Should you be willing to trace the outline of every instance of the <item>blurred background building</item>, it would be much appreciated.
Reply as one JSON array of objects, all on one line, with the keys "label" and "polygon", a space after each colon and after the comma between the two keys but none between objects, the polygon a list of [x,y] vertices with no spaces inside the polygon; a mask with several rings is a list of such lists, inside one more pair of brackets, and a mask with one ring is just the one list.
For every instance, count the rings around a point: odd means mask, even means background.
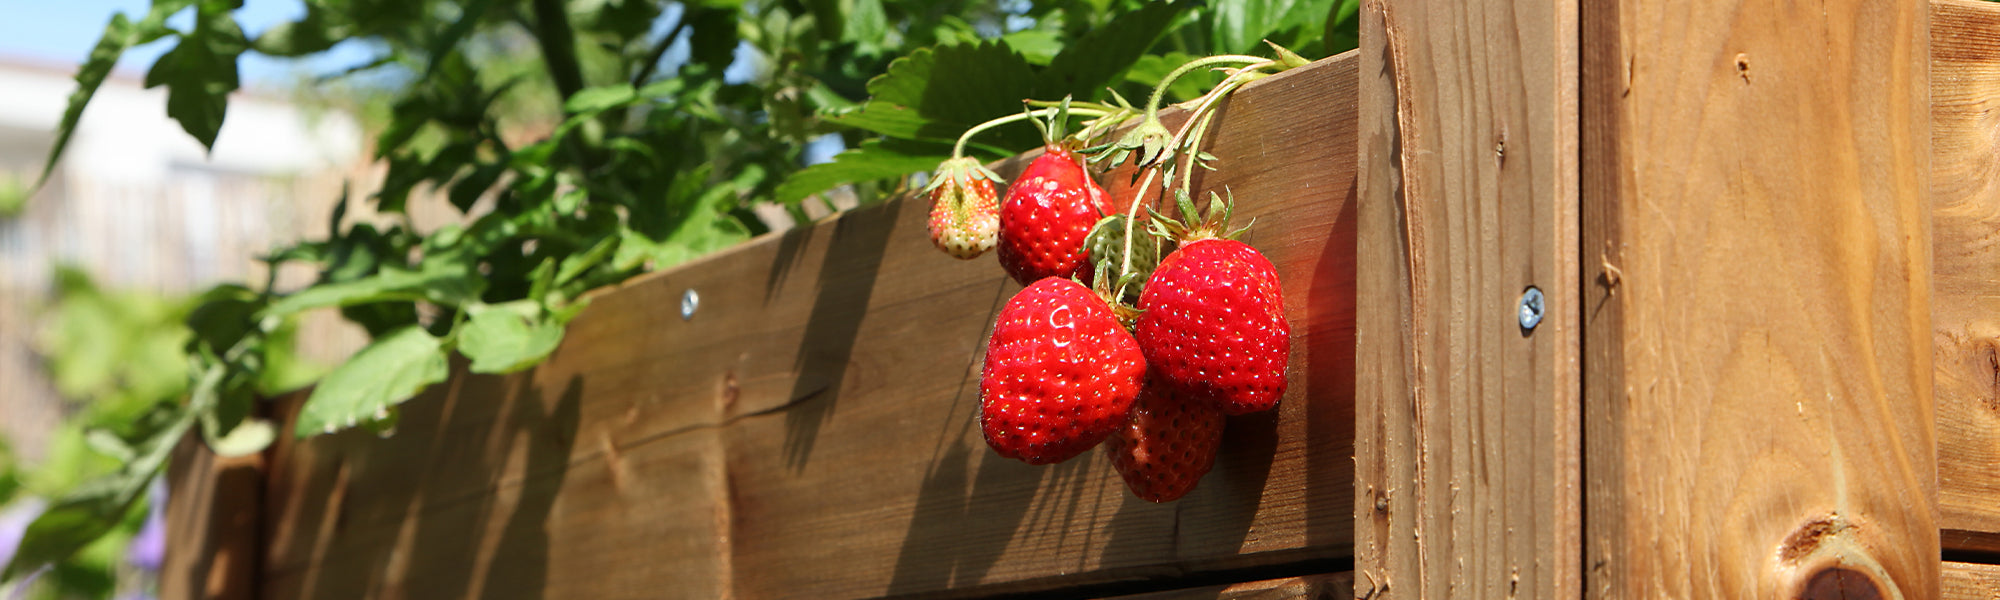
[{"label": "blurred background building", "polygon": [[[76,129],[65,155],[43,187],[24,199],[43,167],[71,92],[74,64],[0,55],[0,433],[23,459],[35,461],[44,437],[62,417],[65,407],[41,366],[35,344],[57,264],[75,264],[107,288],[181,295],[222,280],[261,282],[266,274],[255,257],[308,231],[326,231],[328,213],[348,178],[359,175],[365,152],[361,125],[347,112],[304,106],[276,93],[239,92],[230,101],[227,118],[211,154],[166,116],[164,90],[143,88],[141,74],[119,71],[103,84]],[[329,343],[340,345],[337,332]]]}]

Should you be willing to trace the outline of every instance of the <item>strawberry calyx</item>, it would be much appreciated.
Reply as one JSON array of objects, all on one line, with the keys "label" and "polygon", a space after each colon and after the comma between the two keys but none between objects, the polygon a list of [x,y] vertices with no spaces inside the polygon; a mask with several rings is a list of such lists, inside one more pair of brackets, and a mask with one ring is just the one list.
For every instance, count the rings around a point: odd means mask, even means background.
[{"label": "strawberry calyx", "polygon": [[1232,230],[1228,229],[1233,210],[1233,194],[1226,199],[1212,191],[1206,212],[1198,212],[1186,190],[1176,190],[1176,196],[1179,219],[1168,217],[1154,210],[1148,209],[1150,215],[1149,232],[1155,235],[1181,245],[1204,239],[1236,239],[1249,229],[1249,225]]},{"label": "strawberry calyx", "polygon": [[986,180],[1001,186],[1005,181],[974,158],[959,156],[942,162],[927,184],[921,189],[921,193],[929,194],[945,185],[951,185],[963,190],[976,180]]}]

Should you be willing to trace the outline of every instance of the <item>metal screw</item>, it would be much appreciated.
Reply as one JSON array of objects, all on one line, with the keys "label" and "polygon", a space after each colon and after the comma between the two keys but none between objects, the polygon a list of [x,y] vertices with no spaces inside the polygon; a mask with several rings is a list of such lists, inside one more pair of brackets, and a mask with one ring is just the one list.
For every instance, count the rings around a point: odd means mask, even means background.
[{"label": "metal screw", "polygon": [[698,294],[695,290],[690,288],[684,292],[680,305],[681,316],[684,321],[690,320],[698,308],[700,300]]},{"label": "metal screw", "polygon": [[1519,302],[1518,315],[1519,325],[1524,332],[1530,332],[1538,326],[1543,316],[1545,304],[1544,294],[1537,288],[1531,286],[1523,293]]}]

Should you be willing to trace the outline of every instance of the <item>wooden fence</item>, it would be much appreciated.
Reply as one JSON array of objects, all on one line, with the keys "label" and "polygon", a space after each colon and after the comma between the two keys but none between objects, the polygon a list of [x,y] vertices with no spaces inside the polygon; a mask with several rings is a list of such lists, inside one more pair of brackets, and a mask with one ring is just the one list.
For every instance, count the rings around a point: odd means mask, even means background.
[{"label": "wooden fence", "polygon": [[[1228,103],[1210,149],[1225,162],[1197,187],[1232,190],[1256,225],[1248,239],[1278,265],[1293,326],[1292,384],[1279,412],[1231,420],[1218,466],[1187,499],[1159,506],[1130,497],[1100,454],[1045,468],[998,458],[984,448],[975,423],[978,362],[994,313],[1017,288],[990,261],[951,261],[928,247],[921,202],[893,201],[757,241],[599,295],[547,365],[509,377],[459,375],[409,404],[394,438],[352,432],[281,444],[262,456],[220,461],[187,443],[175,457],[164,597],[297,598],[963,598],[1020,595],[1171,598],[1993,597],[2000,588],[2000,223],[2000,3],[1811,3],[1385,0],[1364,7],[1362,49],[1256,82]],[[1519,326],[1520,297],[1532,287],[1546,298],[1539,326]],[[677,309],[690,291],[701,299],[691,319]]]}]

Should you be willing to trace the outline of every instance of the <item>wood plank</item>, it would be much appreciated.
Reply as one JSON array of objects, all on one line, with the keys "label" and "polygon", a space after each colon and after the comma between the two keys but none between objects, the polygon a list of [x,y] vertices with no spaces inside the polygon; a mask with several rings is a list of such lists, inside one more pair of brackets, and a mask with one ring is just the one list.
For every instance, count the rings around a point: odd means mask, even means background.
[{"label": "wood plank", "polygon": [[[2000,242],[2000,154],[2000,4],[1962,0],[1932,1],[1931,67],[1933,311],[1938,441],[1939,527],[1949,530],[2000,532]],[[1963,536],[1945,535],[1947,549]]]},{"label": "wood plank", "polygon": [[1353,589],[1354,577],[1352,572],[1296,577],[1182,589],[1132,595],[1114,596],[1113,600],[1321,600],[1345,597]]},{"label": "wood plank", "polygon": [[262,455],[222,458],[209,451],[199,435],[189,435],[176,446],[170,458],[166,479],[170,492],[165,511],[167,547],[159,575],[158,597],[167,600],[245,600],[257,597],[265,461]]},{"label": "wood plank", "polygon": [[[1246,240],[1265,251],[1281,274],[1294,330],[1292,387],[1278,413],[1234,419],[1218,466],[1189,498],[1162,507],[1133,499],[1099,453],[1054,467],[1033,467],[995,457],[983,446],[973,416],[984,335],[1001,303],[1017,289],[990,259],[955,261],[929,247],[921,203],[895,201],[846,213],[835,220],[758,240],[598,296],[545,365],[511,377],[459,376],[408,405],[398,435],[385,441],[354,432],[279,446],[270,487],[274,526],[266,558],[265,590],[271,598],[642,597],[670,589],[696,598],[960,596],[1023,592],[1335,559],[1351,550],[1353,219],[1355,56],[1349,54],[1259,81],[1239,92],[1213,131],[1211,149],[1224,163],[1201,187],[1234,190],[1242,217],[1259,219]],[[675,309],[688,289],[698,293],[701,308],[687,321]]]},{"label": "wood plank", "polygon": [[[1393,598],[1575,597],[1579,592],[1580,475],[1577,266],[1576,5],[1569,0],[1484,3],[1418,0],[1368,2],[1362,23],[1361,137],[1357,296],[1362,299],[1357,317],[1357,596]],[[1519,325],[1521,295],[1532,286],[1544,292],[1544,318],[1532,331]]]},{"label": "wood plank", "polygon": [[952,596],[1016,592],[1348,555],[1352,535],[1346,462],[1351,454],[1352,293],[1353,55],[1265,79],[1237,94],[1210,135],[1222,169],[1196,182],[1199,189],[1230,189],[1239,201],[1238,218],[1257,219],[1245,240],[1265,252],[1280,273],[1294,330],[1292,386],[1277,413],[1232,419],[1216,468],[1191,495],[1170,505],[1155,505],[1132,498],[1100,452],[1054,467],[1035,467],[999,458],[986,449],[976,427],[977,378],[993,313],[1019,288],[986,263],[977,263],[981,283],[946,297],[881,310],[879,301],[897,287],[931,287],[924,275],[946,263],[924,245],[922,205],[896,204],[893,232],[857,220],[833,235],[889,240],[888,251],[869,250],[882,261],[873,291],[832,289],[833,280],[822,279],[827,304],[854,312],[849,329],[807,346],[826,349],[825,364],[842,366],[841,377],[799,389],[790,407],[742,417],[728,430],[736,591],[744,597],[832,597],[927,594]]},{"label": "wood plank", "polygon": [[1928,12],[1924,4],[1839,0],[1808,4],[1705,1],[1625,0],[1584,5],[1584,83],[1585,421],[1587,593],[1594,597],[1818,598],[1844,592],[1863,597],[1937,598],[1939,574],[1930,320]]},{"label": "wood plank", "polygon": [[2000,565],[1958,562],[1944,562],[1941,566],[1941,582],[1939,598],[1946,600],[1993,600],[2000,599]]}]

